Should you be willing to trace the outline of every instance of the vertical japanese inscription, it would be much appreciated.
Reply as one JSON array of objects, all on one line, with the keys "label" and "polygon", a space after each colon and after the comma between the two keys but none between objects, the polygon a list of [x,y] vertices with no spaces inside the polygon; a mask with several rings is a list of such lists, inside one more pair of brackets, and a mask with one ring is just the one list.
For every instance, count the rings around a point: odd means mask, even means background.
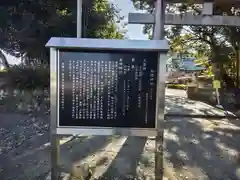
[{"label": "vertical japanese inscription", "polygon": [[78,66],[79,70],[79,86],[78,84],[79,90],[79,117],[78,115],[79,119],[82,119],[83,117],[83,110],[82,112],[83,100],[82,102],[83,98],[82,100],[83,94],[83,83],[82,85],[83,77],[83,61],[81,60],[79,60],[79,68]]},{"label": "vertical japanese inscription", "polygon": [[59,122],[60,126],[85,126],[108,127],[125,127],[148,128],[154,128],[155,126],[156,89],[157,75],[157,53],[141,52],[96,52],[92,51],[88,52],[82,52],[65,50],[67,51],[60,51],[60,72],[59,81],[60,85],[59,104]]},{"label": "vertical japanese inscription", "polygon": [[65,99],[64,98],[64,88],[65,90],[64,85],[65,80],[63,79],[65,79],[64,76],[65,69],[64,62],[62,62],[61,65],[61,71],[62,69],[60,76],[61,76],[60,80],[61,78],[61,86],[60,90],[61,88],[60,92],[61,100],[60,104],[61,110],[64,110]]}]

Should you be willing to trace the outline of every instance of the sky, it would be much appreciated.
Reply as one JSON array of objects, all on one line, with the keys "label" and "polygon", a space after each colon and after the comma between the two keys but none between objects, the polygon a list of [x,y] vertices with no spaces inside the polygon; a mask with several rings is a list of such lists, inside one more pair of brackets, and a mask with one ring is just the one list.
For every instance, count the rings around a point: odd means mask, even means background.
[{"label": "sky", "polygon": [[[132,0],[108,0],[111,2],[115,4],[120,10],[120,16],[124,16],[123,24],[128,22],[128,13],[133,12],[142,12],[140,11],[135,10],[131,1]],[[148,39],[147,35],[144,35],[143,32],[143,25],[130,24],[126,26],[127,32],[127,37],[130,39],[139,39],[144,40]],[[7,54],[5,54],[7,59],[9,62],[9,64],[16,64],[20,63],[20,59],[14,57]]]},{"label": "sky", "polygon": [[[142,11],[138,11],[134,8],[132,3],[131,0],[109,0],[112,2],[121,10],[120,13],[120,15],[125,17],[124,20],[124,22],[128,22],[128,13],[132,12],[140,12]],[[126,26],[127,30],[127,35],[129,38],[130,39],[147,39],[147,36],[142,33],[143,29],[143,25],[130,24]]]}]

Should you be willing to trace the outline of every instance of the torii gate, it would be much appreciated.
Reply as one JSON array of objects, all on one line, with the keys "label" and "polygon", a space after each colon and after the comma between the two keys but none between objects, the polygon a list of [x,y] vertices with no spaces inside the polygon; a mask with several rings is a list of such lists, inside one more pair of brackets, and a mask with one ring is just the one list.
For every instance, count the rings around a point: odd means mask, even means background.
[{"label": "torii gate", "polygon": [[[227,16],[213,15],[213,8],[214,4],[218,5],[231,4],[235,6],[240,6],[240,0],[191,0],[187,1],[181,0],[156,0],[155,6],[155,10],[154,14],[144,13],[129,13],[128,20],[130,24],[154,24],[153,35],[153,39],[159,40],[164,39],[164,25],[180,25],[203,26],[227,26],[236,27],[240,26],[240,18],[236,16]],[[186,2],[194,2],[194,4],[203,4],[203,9],[201,15],[194,15],[186,13],[184,15],[165,13],[165,4],[179,3],[183,3]],[[156,138],[155,167],[155,176],[156,180],[162,180],[163,174],[163,128],[162,123],[158,123],[158,134]],[[158,98],[157,102],[158,114],[164,114],[165,100],[165,88],[161,88],[164,86],[159,86],[158,93],[157,98]],[[158,116],[157,119],[158,122],[163,122],[164,117]],[[166,71],[166,65],[161,67],[161,71]],[[160,77],[161,82],[165,82],[165,77]],[[239,74],[240,72],[240,67],[237,66]]]}]

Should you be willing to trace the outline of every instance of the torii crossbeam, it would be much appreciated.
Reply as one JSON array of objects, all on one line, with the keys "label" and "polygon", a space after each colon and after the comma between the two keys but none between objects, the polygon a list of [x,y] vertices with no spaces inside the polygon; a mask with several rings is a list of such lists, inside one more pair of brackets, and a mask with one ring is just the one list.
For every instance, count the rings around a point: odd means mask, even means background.
[{"label": "torii crossbeam", "polygon": [[[163,2],[168,3],[174,3],[189,2],[193,2],[196,4],[203,3],[203,10],[201,15],[184,14],[184,15],[175,14],[171,14],[169,13],[165,14],[164,24],[167,25],[184,25],[205,26],[232,26],[236,27],[240,26],[240,18],[236,16],[227,16],[213,15],[213,4],[221,5],[226,4],[228,4],[236,6],[240,6],[240,0],[212,0],[208,1],[198,0],[188,0],[184,1],[178,0],[166,0]],[[134,24],[154,24],[155,20],[155,18],[153,14],[141,13],[129,13],[129,23]]]}]

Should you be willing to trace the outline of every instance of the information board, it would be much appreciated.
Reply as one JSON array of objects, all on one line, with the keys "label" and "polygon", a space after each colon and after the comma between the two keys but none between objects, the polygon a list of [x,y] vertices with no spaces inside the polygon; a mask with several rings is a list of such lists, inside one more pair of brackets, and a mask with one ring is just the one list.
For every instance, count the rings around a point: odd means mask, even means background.
[{"label": "information board", "polygon": [[155,128],[156,98],[157,69],[158,59],[158,52],[136,51],[87,51],[79,50],[59,49],[59,75],[58,79],[59,83],[58,104],[58,127],[66,126],[71,127],[79,126],[92,127],[114,127],[137,128]]}]

